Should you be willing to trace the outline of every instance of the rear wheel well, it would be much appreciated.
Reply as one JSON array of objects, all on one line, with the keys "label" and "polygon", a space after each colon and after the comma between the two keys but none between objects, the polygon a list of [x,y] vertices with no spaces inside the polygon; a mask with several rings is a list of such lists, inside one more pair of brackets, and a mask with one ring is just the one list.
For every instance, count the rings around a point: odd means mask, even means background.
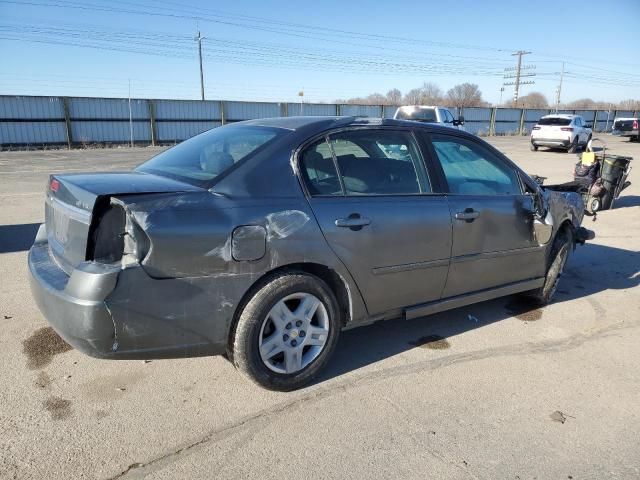
[{"label": "rear wheel well", "polygon": [[231,356],[234,342],[235,333],[238,321],[243,310],[246,305],[259,289],[269,282],[275,276],[285,273],[301,272],[313,275],[324,281],[332,291],[336,297],[339,306],[341,317],[341,322],[344,327],[350,321],[350,302],[349,293],[345,282],[339,274],[332,269],[320,264],[312,263],[295,263],[279,267],[266,273],[254,282],[250,289],[246,292],[236,308],[229,330],[228,339],[228,352]]}]

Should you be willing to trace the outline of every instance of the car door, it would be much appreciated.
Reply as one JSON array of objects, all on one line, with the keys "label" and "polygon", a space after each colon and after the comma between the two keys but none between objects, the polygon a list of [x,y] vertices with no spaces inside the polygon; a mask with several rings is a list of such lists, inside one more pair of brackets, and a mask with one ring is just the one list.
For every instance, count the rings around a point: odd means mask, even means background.
[{"label": "car door", "polygon": [[498,153],[478,140],[451,134],[431,134],[430,145],[448,192],[448,200],[453,228],[452,259],[443,296],[445,298],[544,276],[545,264],[544,247],[540,247],[535,239],[533,231],[533,218],[534,206],[533,197],[524,193],[517,170]]},{"label": "car door", "polygon": [[432,193],[431,183],[414,136],[409,130],[377,128],[360,128],[331,133],[309,145],[298,154],[299,169],[313,212],[330,247],[349,270],[362,294],[370,315],[376,315],[404,307],[440,299],[446,281],[451,247],[451,220],[445,195]]}]

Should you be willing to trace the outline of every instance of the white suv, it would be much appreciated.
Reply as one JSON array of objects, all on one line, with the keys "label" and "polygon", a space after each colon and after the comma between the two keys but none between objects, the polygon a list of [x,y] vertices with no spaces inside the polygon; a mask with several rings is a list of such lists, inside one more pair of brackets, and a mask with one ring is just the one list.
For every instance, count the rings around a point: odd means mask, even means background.
[{"label": "white suv", "polygon": [[463,130],[464,121],[464,117],[460,116],[456,120],[448,109],[436,106],[401,106],[395,111],[394,119],[419,121],[419,122],[439,124]]},{"label": "white suv", "polygon": [[533,128],[531,134],[531,151],[537,151],[540,146],[565,149],[570,153],[574,153],[580,148],[586,146],[591,139],[592,135],[592,129],[586,123],[582,117],[578,115],[556,114],[543,116]]}]

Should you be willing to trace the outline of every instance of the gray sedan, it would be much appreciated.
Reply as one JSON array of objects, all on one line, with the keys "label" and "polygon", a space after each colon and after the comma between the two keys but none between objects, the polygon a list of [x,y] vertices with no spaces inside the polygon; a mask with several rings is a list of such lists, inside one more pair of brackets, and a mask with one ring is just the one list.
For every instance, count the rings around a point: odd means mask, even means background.
[{"label": "gray sedan", "polygon": [[551,301],[571,249],[593,235],[580,226],[584,210],[580,195],[539,186],[506,157],[479,138],[454,129],[407,121],[334,117],[293,117],[247,121],[210,130],[159,154],[130,173],[51,175],[46,193],[46,218],[29,253],[32,292],[41,310],[55,330],[72,346],[90,355],[110,359],[160,358],[223,354],[254,381],[269,389],[290,390],[306,385],[327,364],[342,330],[389,318],[413,318],[522,291],[543,303]]}]

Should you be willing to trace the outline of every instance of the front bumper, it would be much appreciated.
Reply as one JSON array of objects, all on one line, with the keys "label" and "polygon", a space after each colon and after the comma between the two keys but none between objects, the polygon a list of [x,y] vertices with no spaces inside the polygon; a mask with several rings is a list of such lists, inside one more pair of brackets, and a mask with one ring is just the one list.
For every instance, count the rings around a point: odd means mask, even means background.
[{"label": "front bumper", "polygon": [[563,140],[557,139],[533,138],[531,138],[531,143],[536,146],[542,146],[560,148],[567,148],[571,145],[571,141],[567,139]]},{"label": "front bumper", "polygon": [[83,264],[69,276],[60,268],[51,256],[47,242],[35,243],[29,252],[28,261],[32,294],[40,310],[57,333],[67,342],[75,348],[88,355],[100,358],[110,358],[118,348],[114,323],[104,301],[105,297],[115,288],[119,269],[111,268],[96,269],[96,265],[88,262]]}]

